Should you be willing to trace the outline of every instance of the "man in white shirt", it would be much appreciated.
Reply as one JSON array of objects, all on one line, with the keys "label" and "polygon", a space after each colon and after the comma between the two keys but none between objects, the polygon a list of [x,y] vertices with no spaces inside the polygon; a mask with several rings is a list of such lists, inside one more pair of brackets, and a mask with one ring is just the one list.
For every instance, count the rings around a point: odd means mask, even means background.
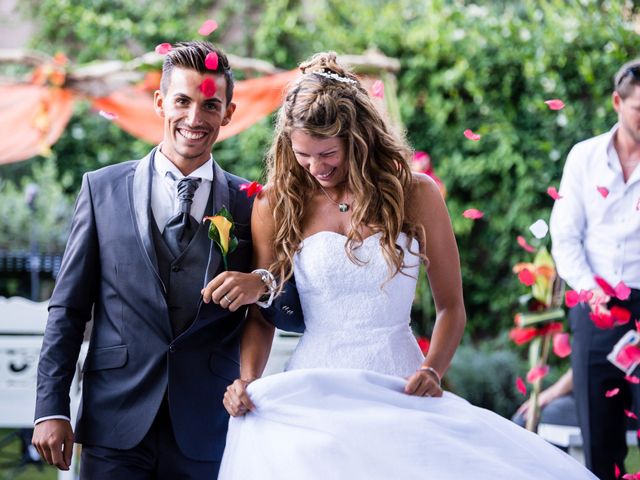
[{"label": "man in white shirt", "polygon": [[[550,221],[553,254],[559,274],[574,291],[591,290],[594,295],[588,304],[579,304],[571,310],[569,317],[573,333],[572,366],[574,373],[574,392],[583,439],[587,466],[601,479],[615,479],[616,466],[624,473],[624,461],[627,451],[625,435],[625,410],[632,410],[632,399],[640,399],[640,386],[626,381],[624,373],[607,361],[606,356],[624,333],[635,328],[634,319],[640,319],[640,167],[640,59],[624,65],[615,75],[612,102],[619,121],[609,132],[581,142],[573,147],[567,158],[560,187],[560,198],[555,202]],[[606,315],[614,304],[631,312],[631,321],[608,328],[601,328],[602,323],[592,321],[592,315]],[[628,299],[609,298],[595,281],[595,276],[602,277],[610,286],[625,285],[632,289]],[[620,389],[616,395],[605,394]]]}]

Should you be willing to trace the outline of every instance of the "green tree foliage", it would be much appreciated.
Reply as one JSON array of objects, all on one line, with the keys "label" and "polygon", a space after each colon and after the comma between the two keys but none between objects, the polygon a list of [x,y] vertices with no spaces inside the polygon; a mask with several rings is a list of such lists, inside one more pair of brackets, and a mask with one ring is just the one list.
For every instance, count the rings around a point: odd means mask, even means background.
[{"label": "green tree foliage", "polygon": [[[262,58],[289,69],[315,51],[332,49],[340,53],[360,53],[372,46],[401,61],[398,84],[400,110],[409,140],[416,149],[429,151],[437,172],[448,188],[447,200],[460,248],[470,333],[492,333],[511,325],[518,296],[525,291],[510,271],[514,263],[532,258],[514,242],[517,235],[531,236],[526,228],[538,218],[548,219],[552,200],[544,193],[549,185],[558,185],[565,156],[573,143],[609,129],[616,119],[610,106],[611,78],[620,64],[636,56],[639,45],[635,2],[539,0],[511,2],[447,0],[359,0],[320,0],[313,2],[286,0],[232,2],[195,0],[125,2],[101,0],[29,0],[23,3],[24,11],[41,25],[32,46],[52,52],[61,50],[79,63],[95,59],[127,59],[152,49],[158,43],[199,37],[195,32],[203,19],[214,16],[222,26],[210,37],[231,52]],[[84,107],[76,114],[68,130],[53,150],[61,175],[72,174],[74,190],[83,171],[142,155],[149,146],[134,140]],[[254,180],[263,170],[261,162],[272,132],[269,118],[244,133],[215,146],[215,155],[225,168]],[[486,217],[475,222],[461,217],[467,207],[483,210]],[[561,112],[550,111],[543,101],[560,97],[567,105]],[[466,139],[462,133],[467,127],[483,136],[477,143]],[[533,245],[549,244],[532,240]]]}]

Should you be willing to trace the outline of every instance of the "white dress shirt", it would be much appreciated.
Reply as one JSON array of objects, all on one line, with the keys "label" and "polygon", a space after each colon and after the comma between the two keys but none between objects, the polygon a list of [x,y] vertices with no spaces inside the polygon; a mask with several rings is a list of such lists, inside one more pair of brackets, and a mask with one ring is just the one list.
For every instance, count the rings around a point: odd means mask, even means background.
[{"label": "white dress shirt", "polygon": [[[560,276],[575,290],[596,288],[594,275],[599,275],[613,286],[622,281],[631,288],[640,289],[640,166],[636,167],[626,183],[613,140],[618,124],[608,132],[579,143],[572,148],[566,161],[559,191],[562,198],[555,201],[550,220],[550,229],[552,241],[552,253]],[[605,187],[609,193],[605,199],[597,187]]]},{"label": "white dress shirt", "polygon": [[[179,211],[179,203],[177,199],[177,185],[180,180],[185,177],[175,165],[161,152],[159,147],[156,151],[154,159],[151,195],[151,207],[158,229],[162,232],[168,220]],[[205,212],[213,179],[213,160],[210,156],[208,161],[190,174],[189,178],[201,178],[201,183],[195,191],[190,213],[193,218],[200,223],[205,215],[213,215],[215,212]]]}]

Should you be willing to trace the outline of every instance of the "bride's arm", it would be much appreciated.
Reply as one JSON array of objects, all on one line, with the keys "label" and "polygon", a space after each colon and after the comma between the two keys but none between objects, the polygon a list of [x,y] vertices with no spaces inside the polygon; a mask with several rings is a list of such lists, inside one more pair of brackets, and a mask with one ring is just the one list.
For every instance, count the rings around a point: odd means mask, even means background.
[{"label": "bride's arm", "polygon": [[[246,392],[246,387],[249,383],[262,375],[268,359],[274,335],[274,326],[263,319],[257,307],[253,304],[249,309],[240,347],[240,378],[227,388],[223,403],[228,412],[233,416],[244,415],[248,410],[253,408],[253,404]],[[274,225],[267,194],[264,192],[255,199],[253,207],[251,223],[255,268],[268,268],[274,257],[271,245],[274,232]]]},{"label": "bride's arm", "polygon": [[436,310],[436,319],[429,350],[421,369],[409,378],[405,391],[410,394],[440,396],[442,391],[439,385],[441,376],[446,372],[462,337],[466,322],[466,316],[463,297],[459,255],[447,208],[436,184],[428,176],[417,174],[414,178],[412,190],[407,203],[407,216],[413,222],[424,227],[425,235],[421,248],[428,260],[427,272]]}]

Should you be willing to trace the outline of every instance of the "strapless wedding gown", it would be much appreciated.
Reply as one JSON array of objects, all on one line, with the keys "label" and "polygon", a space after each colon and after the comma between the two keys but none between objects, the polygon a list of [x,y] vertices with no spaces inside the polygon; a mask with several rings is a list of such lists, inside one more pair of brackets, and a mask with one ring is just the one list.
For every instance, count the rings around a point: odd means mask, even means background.
[{"label": "strapless wedding gown", "polygon": [[329,480],[418,479],[441,480],[471,478],[478,480],[515,479],[520,480],[597,479],[574,459],[535,435],[490,411],[475,407],[456,395],[446,392],[442,398],[415,397],[402,393],[407,377],[420,367],[423,357],[410,329],[409,318],[418,272],[417,241],[410,243],[402,233],[397,242],[405,251],[405,270],[390,279],[377,234],[367,238],[356,254],[363,264],[357,266],[347,258],[344,248],[346,237],[332,232],[320,232],[305,239],[301,250],[294,258],[294,272],[305,318],[306,330],[284,373],[265,377],[249,384],[248,391],[257,409],[244,416],[231,419],[219,479]]}]

